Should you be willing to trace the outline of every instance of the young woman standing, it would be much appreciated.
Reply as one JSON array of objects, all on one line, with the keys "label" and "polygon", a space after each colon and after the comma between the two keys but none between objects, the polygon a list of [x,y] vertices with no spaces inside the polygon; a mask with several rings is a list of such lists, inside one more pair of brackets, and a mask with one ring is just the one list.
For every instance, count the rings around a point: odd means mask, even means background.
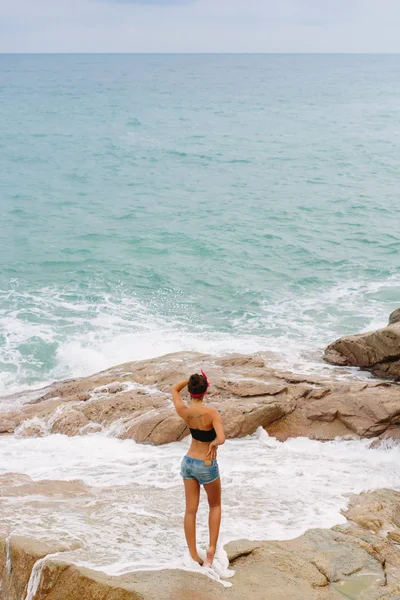
[{"label": "young woman standing", "polygon": [[[214,408],[204,406],[203,401],[209,385],[206,375],[203,371],[175,385],[172,390],[172,397],[177,413],[185,422],[189,428],[192,436],[192,442],[188,452],[181,462],[181,474],[184,480],[186,503],[186,509],[184,521],[185,535],[191,558],[200,564],[203,564],[198,555],[196,544],[196,517],[199,503],[200,491],[200,486],[204,485],[209,505],[209,545],[204,566],[212,566],[219,534],[221,518],[221,485],[217,460],[217,447],[225,442],[225,435],[219,412]],[[180,393],[187,385],[191,400],[189,407],[183,402]]]}]

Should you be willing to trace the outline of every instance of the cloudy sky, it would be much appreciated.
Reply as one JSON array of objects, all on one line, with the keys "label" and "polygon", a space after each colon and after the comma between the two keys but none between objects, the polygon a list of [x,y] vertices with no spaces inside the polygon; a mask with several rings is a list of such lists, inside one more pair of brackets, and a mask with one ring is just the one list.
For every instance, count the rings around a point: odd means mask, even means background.
[{"label": "cloudy sky", "polygon": [[400,0],[0,0],[0,52],[400,52]]}]

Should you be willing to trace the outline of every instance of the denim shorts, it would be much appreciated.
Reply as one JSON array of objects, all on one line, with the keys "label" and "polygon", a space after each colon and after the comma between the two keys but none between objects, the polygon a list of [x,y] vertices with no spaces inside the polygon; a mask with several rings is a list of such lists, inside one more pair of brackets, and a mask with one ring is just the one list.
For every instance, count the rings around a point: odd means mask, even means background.
[{"label": "denim shorts", "polygon": [[212,460],[210,466],[206,466],[203,460],[192,458],[184,455],[181,465],[181,476],[185,479],[198,481],[200,485],[208,484],[219,478],[219,470],[217,460]]}]

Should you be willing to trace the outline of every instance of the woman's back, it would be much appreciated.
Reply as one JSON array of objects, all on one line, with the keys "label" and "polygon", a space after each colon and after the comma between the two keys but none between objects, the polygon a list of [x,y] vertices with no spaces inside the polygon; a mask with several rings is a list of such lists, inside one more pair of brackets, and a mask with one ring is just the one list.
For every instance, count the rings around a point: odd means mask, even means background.
[{"label": "woman's back", "polygon": [[190,430],[192,437],[192,442],[187,455],[193,458],[205,459],[209,450],[209,444],[216,436],[213,424],[213,420],[215,417],[215,410],[204,406],[199,403],[199,405],[193,404],[190,406],[185,416],[185,421]]},{"label": "woman's back", "polygon": [[206,407],[200,403],[198,404],[193,404],[189,407],[184,419],[189,428],[197,429],[207,431],[213,429],[213,423],[214,411],[208,407]]}]

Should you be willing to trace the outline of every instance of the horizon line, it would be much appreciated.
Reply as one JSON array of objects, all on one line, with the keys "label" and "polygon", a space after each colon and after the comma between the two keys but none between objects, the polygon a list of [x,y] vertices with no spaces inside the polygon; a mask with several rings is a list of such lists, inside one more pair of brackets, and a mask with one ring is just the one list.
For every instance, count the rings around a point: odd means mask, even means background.
[{"label": "horizon line", "polygon": [[198,52],[130,52],[107,52],[99,51],[81,52],[77,51],[65,52],[54,52],[50,51],[42,52],[16,52],[0,51],[0,56],[28,56],[32,55],[41,56],[57,56],[90,55],[111,56],[109,55],[132,56],[147,56],[151,55],[162,56],[237,56],[285,56],[371,56],[399,56],[400,52],[385,52],[381,51],[369,52],[299,52],[294,51],[270,52],[211,52],[206,51]]}]

